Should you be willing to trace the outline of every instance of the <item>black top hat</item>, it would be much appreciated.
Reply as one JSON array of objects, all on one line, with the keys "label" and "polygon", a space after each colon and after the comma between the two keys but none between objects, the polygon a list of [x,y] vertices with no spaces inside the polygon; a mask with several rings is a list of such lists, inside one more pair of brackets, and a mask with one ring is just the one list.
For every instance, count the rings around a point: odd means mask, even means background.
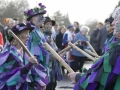
[{"label": "black top hat", "polygon": [[52,26],[56,25],[55,24],[55,21],[50,19],[49,17],[45,17],[45,19],[44,24],[48,22],[52,22]]}]

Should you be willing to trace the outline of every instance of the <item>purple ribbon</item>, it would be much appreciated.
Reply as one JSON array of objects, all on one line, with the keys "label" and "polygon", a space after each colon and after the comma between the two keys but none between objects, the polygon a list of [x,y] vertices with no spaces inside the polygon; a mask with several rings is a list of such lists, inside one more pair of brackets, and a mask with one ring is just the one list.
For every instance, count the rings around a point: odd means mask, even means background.
[{"label": "purple ribbon", "polygon": [[82,78],[81,76],[80,83],[81,85],[85,80],[87,77],[85,74]]},{"label": "purple ribbon", "polygon": [[96,76],[98,72],[99,71],[95,72],[91,72],[93,73],[91,74],[88,82],[91,83],[93,83]]},{"label": "purple ribbon", "polygon": [[80,85],[79,81],[75,84],[74,89],[75,90],[79,90],[79,85]]},{"label": "purple ribbon", "polygon": [[97,83],[89,83],[86,89],[87,90],[95,90],[96,86],[97,88]]},{"label": "purple ribbon", "polygon": [[93,63],[92,68],[95,68],[97,65],[102,63],[104,59],[103,56],[101,59],[94,64]]},{"label": "purple ribbon", "polygon": [[2,65],[7,59],[9,55],[9,52],[6,52],[0,55],[0,65]]}]

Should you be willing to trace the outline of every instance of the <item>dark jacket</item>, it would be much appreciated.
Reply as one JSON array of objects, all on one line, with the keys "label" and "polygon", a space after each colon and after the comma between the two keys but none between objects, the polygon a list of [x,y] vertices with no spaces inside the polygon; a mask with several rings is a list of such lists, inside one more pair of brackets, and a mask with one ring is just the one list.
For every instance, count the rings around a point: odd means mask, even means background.
[{"label": "dark jacket", "polygon": [[109,41],[113,36],[113,33],[114,32],[110,33],[107,35],[107,39],[105,39]]},{"label": "dark jacket", "polygon": [[96,41],[96,38],[98,34],[99,30],[100,29],[97,29],[93,31],[90,38],[90,42],[93,48],[97,51],[101,50],[100,49],[100,41]]},{"label": "dark jacket", "polygon": [[75,33],[76,34],[81,30],[78,28],[76,28]]},{"label": "dark jacket", "polygon": [[62,43],[63,35],[60,31],[59,33],[56,37],[56,43],[57,47],[61,50],[65,47],[61,45],[63,44]]},{"label": "dark jacket", "polygon": [[102,49],[102,47],[103,47],[108,34],[107,29],[106,31],[106,26],[105,26],[101,29],[100,29],[96,38],[96,41],[100,41],[100,49]]},{"label": "dark jacket", "polygon": [[114,39],[113,32],[112,32],[108,34],[107,37],[107,38],[102,49],[102,54],[103,54],[107,51],[110,46],[109,46],[112,41],[114,41]]}]

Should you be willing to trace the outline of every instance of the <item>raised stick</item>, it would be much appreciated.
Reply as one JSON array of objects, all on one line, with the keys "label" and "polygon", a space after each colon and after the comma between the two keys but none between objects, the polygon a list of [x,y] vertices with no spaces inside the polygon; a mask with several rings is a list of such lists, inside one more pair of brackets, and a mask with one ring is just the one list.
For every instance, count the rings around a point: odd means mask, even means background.
[{"label": "raised stick", "polygon": [[[15,38],[22,47],[26,52],[29,56],[30,57],[34,57],[29,51],[20,39],[9,29],[8,32],[10,34]],[[39,63],[37,62],[36,62],[37,64]]]},{"label": "raised stick", "polygon": [[48,43],[45,42],[44,45],[51,53],[63,66],[71,73],[72,72],[74,72],[68,64],[55,52]]},{"label": "raised stick", "polygon": [[61,54],[59,55],[61,56],[65,56],[66,55],[66,51]]},{"label": "raised stick", "polygon": [[97,53],[92,46],[87,40],[86,42],[93,52],[98,55]]},{"label": "raised stick", "polygon": [[84,51],[91,55],[96,56],[94,57],[100,58],[100,56],[98,56],[98,55],[94,53],[89,50],[85,49]]},{"label": "raised stick", "polygon": [[76,46],[74,44],[70,43],[68,44],[70,45],[75,49],[90,59],[94,61],[97,59],[94,58],[90,55]]},{"label": "raised stick", "polygon": [[[67,51],[66,52],[70,50],[72,47],[70,46],[68,46],[59,52],[58,53],[60,56],[63,52]],[[79,40],[75,42],[74,45],[77,45],[79,41]]]}]

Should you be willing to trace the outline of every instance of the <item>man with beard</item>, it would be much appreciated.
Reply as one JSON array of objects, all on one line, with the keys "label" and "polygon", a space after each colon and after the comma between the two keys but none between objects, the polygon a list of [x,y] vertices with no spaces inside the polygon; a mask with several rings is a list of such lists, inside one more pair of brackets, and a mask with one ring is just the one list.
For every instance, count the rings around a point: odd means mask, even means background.
[{"label": "man with beard", "polygon": [[[62,72],[60,63],[49,53],[50,56],[48,56],[52,58],[49,58],[49,62],[47,70],[48,70],[49,80],[49,82],[47,86],[46,85],[46,90],[55,90],[57,83],[57,79],[59,82],[62,78]],[[43,31],[47,42],[56,52],[58,49],[55,43],[54,42],[53,38],[52,37],[52,33],[51,29],[52,31],[52,26],[56,25],[55,24],[55,21],[50,19],[49,17],[45,17],[44,26],[44,31]]]}]

